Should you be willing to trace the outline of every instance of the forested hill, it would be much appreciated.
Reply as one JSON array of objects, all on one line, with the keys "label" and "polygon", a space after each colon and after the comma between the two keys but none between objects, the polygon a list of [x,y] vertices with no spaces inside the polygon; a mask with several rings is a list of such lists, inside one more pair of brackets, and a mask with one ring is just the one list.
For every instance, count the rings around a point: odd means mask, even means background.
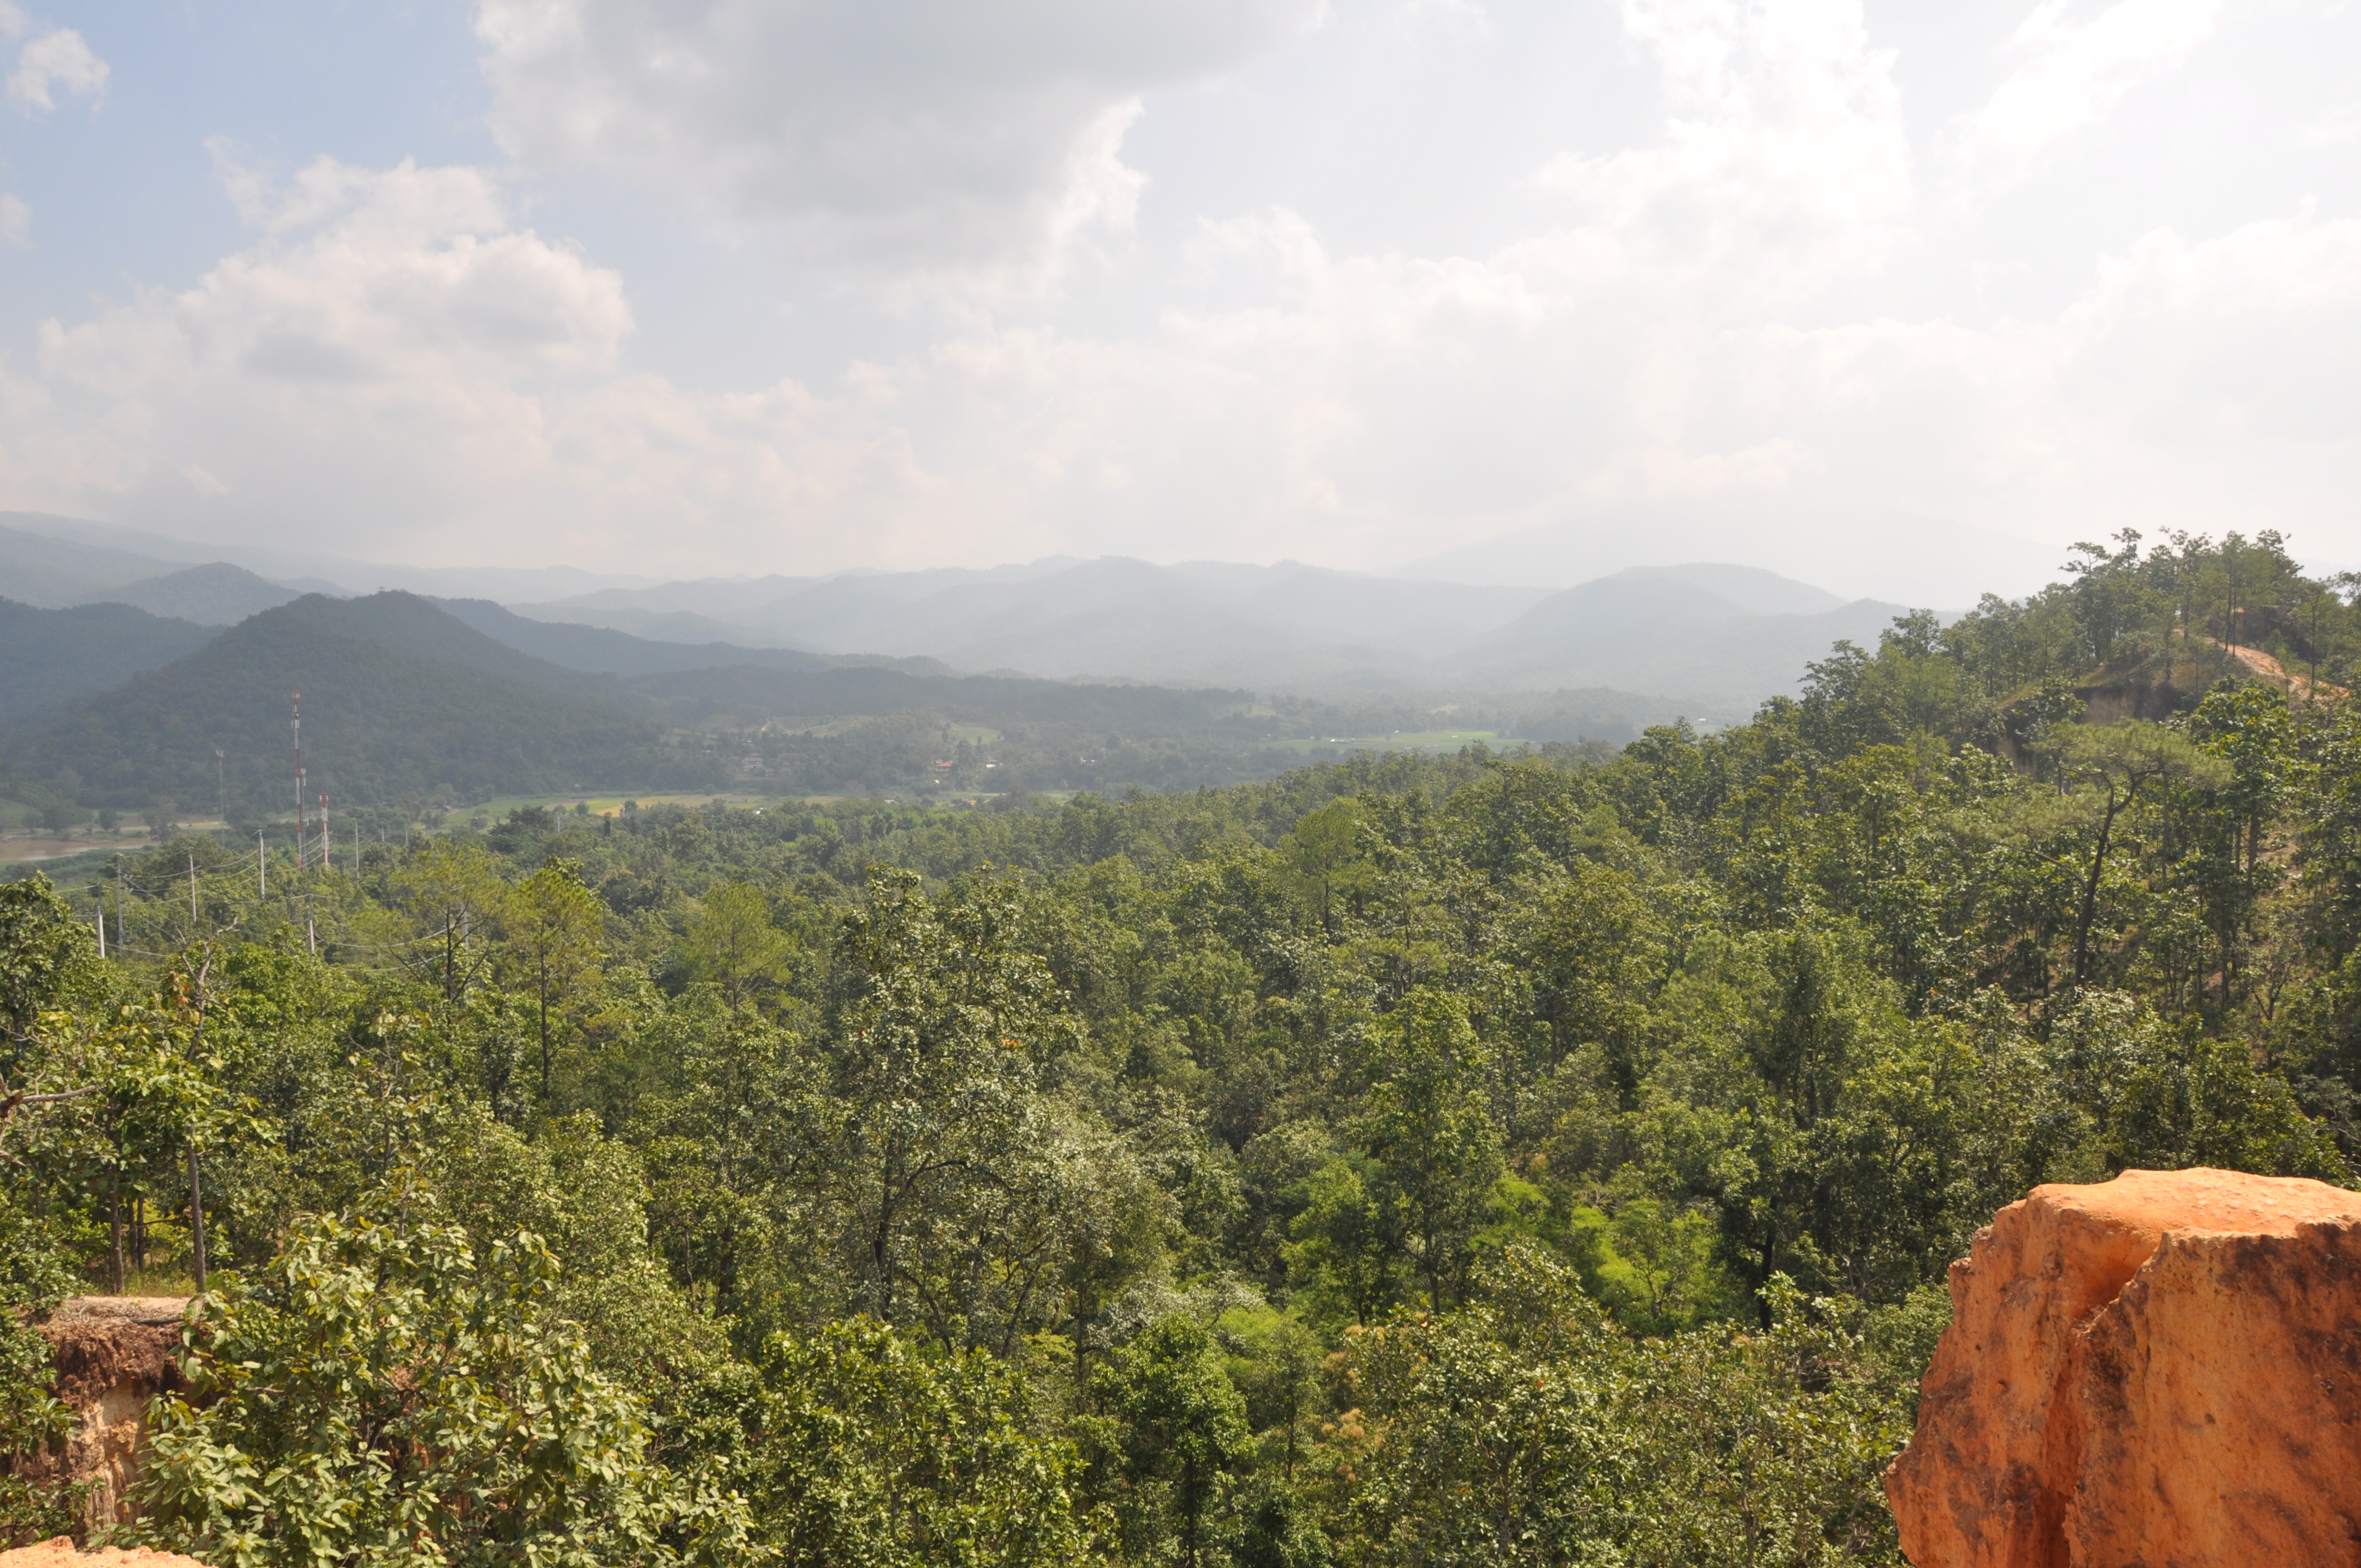
[{"label": "forested hill", "polygon": [[[1819,662],[1804,695],[1713,736],[1661,727],[1611,758],[1373,755],[1258,784],[994,814],[846,802],[512,815],[489,831],[390,837],[332,870],[259,869],[241,844],[189,836],[83,886],[0,886],[0,1008],[16,1089],[92,1092],[19,1108],[0,1179],[0,1303],[34,1310],[78,1280],[161,1293],[191,1283],[192,1171],[217,1292],[188,1332],[195,1387],[148,1453],[141,1541],[288,1568],[398,1538],[450,1561],[1255,1565],[1894,1565],[1899,1558],[1879,1488],[1949,1307],[1943,1273],[1993,1212],[2037,1183],[2200,1164],[2352,1183],[2361,1149],[2361,615],[2266,539],[2094,553],[2075,583],[1944,626],[1923,615]],[[35,1419],[20,1319],[0,1311],[0,1423]],[[72,1500],[35,1481],[0,1497],[12,1530],[47,1530]]]},{"label": "forested hill", "polygon": [[[306,761],[313,786],[347,806],[478,800],[496,795],[714,789],[741,780],[744,755],[756,752],[757,777],[815,791],[907,789],[939,776],[939,762],[967,760],[969,787],[986,778],[975,743],[989,739],[1003,789],[1183,784],[1269,775],[1290,758],[1260,751],[1268,724],[1238,718],[1252,693],[929,674],[769,651],[653,644],[604,630],[530,622],[480,602],[458,607],[503,635],[490,636],[419,596],[391,591],[352,600],[308,596],[254,616],[217,636],[123,609],[0,611],[0,632],[26,648],[16,680],[0,676],[0,699],[17,705],[0,747],[12,790],[93,808],[142,809],[174,801],[184,817],[217,806],[260,817],[292,811],[291,695],[304,693]],[[554,654],[537,658],[503,637]]]},{"label": "forested hill", "polygon": [[346,806],[445,793],[562,790],[611,780],[635,788],[698,787],[718,776],[710,760],[666,751],[659,725],[629,707],[609,680],[535,661],[469,629],[412,595],[388,593],[348,601],[309,596],[249,618],[171,665],[147,673],[47,722],[13,730],[5,740],[12,773],[75,795],[85,804],[138,809],[160,798],[202,810],[223,795],[234,809],[292,809],[291,695],[303,692],[305,760],[313,788]]},{"label": "forested hill", "polygon": [[214,635],[213,629],[183,620],[162,618],[124,604],[101,604],[65,609],[40,609],[0,598],[0,725],[95,694],[191,653]]}]

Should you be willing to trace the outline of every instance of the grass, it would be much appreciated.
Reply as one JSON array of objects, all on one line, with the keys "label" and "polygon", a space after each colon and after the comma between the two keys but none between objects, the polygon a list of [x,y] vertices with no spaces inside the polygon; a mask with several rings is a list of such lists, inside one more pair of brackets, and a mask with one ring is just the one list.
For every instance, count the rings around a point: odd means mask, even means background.
[{"label": "grass", "polygon": [[117,839],[95,839],[83,838],[65,839],[45,836],[0,842],[0,864],[26,862],[39,863],[79,859],[85,856],[139,853],[155,847],[155,842],[143,833]]},{"label": "grass", "polygon": [[1389,734],[1340,738],[1313,737],[1279,739],[1268,742],[1273,746],[1294,750],[1308,755],[1343,753],[1356,751],[1455,751],[1473,743],[1498,744],[1502,739],[1497,731],[1474,729],[1398,731]]},{"label": "grass", "polygon": [[151,847],[144,843],[117,846],[96,847],[66,855],[27,860],[20,856],[0,855],[0,881],[9,881],[38,872],[60,887],[75,884],[100,874],[117,853],[130,853]]},{"label": "grass", "polygon": [[[194,1279],[182,1258],[169,1265],[152,1256],[145,1270],[135,1266],[126,1267],[124,1295],[127,1297],[183,1297],[195,1294]],[[93,1281],[93,1293],[104,1292],[107,1283],[105,1267],[103,1261]]]}]

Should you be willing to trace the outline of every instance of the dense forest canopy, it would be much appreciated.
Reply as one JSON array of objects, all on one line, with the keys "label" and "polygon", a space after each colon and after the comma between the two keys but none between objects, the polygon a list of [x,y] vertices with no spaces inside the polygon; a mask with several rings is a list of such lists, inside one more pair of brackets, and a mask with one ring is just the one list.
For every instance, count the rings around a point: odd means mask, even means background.
[{"label": "dense forest canopy", "polygon": [[[329,871],[191,835],[87,885],[0,887],[0,1010],[9,1086],[78,1096],[15,1109],[1,1221],[11,1299],[35,1308],[72,1286],[211,1289],[188,1329],[194,1390],[161,1408],[139,1539],[244,1564],[444,1556],[467,1563],[1821,1563],[1898,1562],[1875,1476],[1908,1431],[1917,1376],[1949,1310],[1939,1281],[1977,1226],[2035,1183],[2198,1163],[2350,1182],[2361,1146],[2361,711],[2347,699],[2361,630],[2343,584],[2308,580],[2268,537],[2092,547],[2072,582],[1950,621],[1917,614],[1817,663],[1806,693],[1719,734],[1660,727],[1618,753],[1367,754],[1260,784],[992,814],[845,801],[511,816],[494,828],[373,845]],[[6,1441],[38,1445],[54,1422],[14,1341]],[[20,1529],[59,1499],[19,1488]]]}]

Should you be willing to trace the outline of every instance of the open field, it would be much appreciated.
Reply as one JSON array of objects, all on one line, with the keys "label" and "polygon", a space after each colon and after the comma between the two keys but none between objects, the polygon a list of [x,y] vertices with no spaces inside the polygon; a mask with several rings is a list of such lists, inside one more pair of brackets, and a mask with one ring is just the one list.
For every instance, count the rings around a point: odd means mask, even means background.
[{"label": "open field", "polygon": [[137,852],[155,847],[152,841],[144,837],[116,840],[42,838],[0,840],[0,864],[49,862],[93,853]]},{"label": "open field", "polygon": [[754,806],[778,798],[773,794],[722,791],[626,795],[570,794],[551,795],[505,796],[453,811],[448,817],[452,825],[493,826],[515,810],[540,807],[570,811],[577,805],[585,805],[591,816],[618,816],[627,799],[644,806],[669,804],[697,806],[719,802],[734,806]]},{"label": "open field", "polygon": [[1472,743],[1500,744],[1502,739],[1496,731],[1477,729],[1453,729],[1420,731],[1397,731],[1387,734],[1338,738],[1302,738],[1275,739],[1266,743],[1272,747],[1294,750],[1306,755],[1344,754],[1357,751],[1455,751]]},{"label": "open field", "polygon": [[0,856],[0,882],[15,881],[38,873],[60,886],[74,885],[91,878],[102,877],[116,854],[142,850],[153,847],[144,841],[94,847],[78,840],[68,853],[60,856],[26,857],[12,854]]},{"label": "open field", "polygon": [[[59,838],[43,836],[0,839],[0,864],[58,861],[85,854],[142,851],[154,847],[154,841],[143,833],[114,837],[86,837]],[[203,830],[218,825],[212,824],[191,824],[192,829]]]}]

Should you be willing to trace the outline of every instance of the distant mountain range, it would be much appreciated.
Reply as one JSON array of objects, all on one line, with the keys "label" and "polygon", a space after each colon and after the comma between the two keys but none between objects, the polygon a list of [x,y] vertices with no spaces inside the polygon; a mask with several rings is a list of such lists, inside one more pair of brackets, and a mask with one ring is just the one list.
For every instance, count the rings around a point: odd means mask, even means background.
[{"label": "distant mountain range", "polygon": [[[501,601],[552,598],[611,587],[646,586],[652,577],[591,572],[568,566],[528,568],[469,567],[412,567],[364,561],[324,552],[292,551],[260,545],[192,542],[147,532],[45,513],[0,511],[0,595],[27,602],[60,602],[35,597],[27,585],[10,586],[21,562],[43,542],[65,547],[85,564],[105,560],[120,565],[99,567],[103,587],[118,586],[209,562],[228,561],[299,592],[326,592],[348,598],[393,588],[424,595],[488,598]],[[87,565],[75,568],[76,576],[88,576]]]},{"label": "distant mountain range", "polygon": [[1024,568],[676,583],[511,607],[520,616],[554,622],[593,623],[651,640],[755,644],[827,653],[865,652],[931,658],[955,669],[1017,671],[1047,677],[1179,681],[1374,696],[1418,692],[1539,692],[1603,686],[1689,701],[1697,717],[1741,718],[1767,696],[1795,691],[1807,665],[1840,637],[1871,643],[1905,606],[1839,596],[1757,568],[1723,565],[1636,568],[1563,592],[1389,579],[1289,564],[1269,568],[1203,563],[1170,566],[1112,559],[1040,562]]},{"label": "distant mountain range", "polygon": [[1438,673],[1468,688],[1513,691],[1585,685],[1692,695],[1723,709],[1750,708],[1764,696],[1795,691],[1809,663],[1825,658],[1839,639],[1872,646],[1904,607],[1865,599],[1844,603],[1819,590],[1741,566],[1637,569],[1551,596],[1514,620],[1437,661]]},{"label": "distant mountain range", "polygon": [[[1760,567],[1725,563],[1635,566],[1570,587],[1493,586],[1348,573],[1290,563],[1271,566],[1055,558],[1005,567],[624,584],[545,599],[482,593],[434,598],[448,615],[493,641],[557,666],[631,680],[727,666],[807,673],[874,663],[918,677],[975,673],[1047,679],[1129,682],[1299,693],[1358,703],[1585,693],[1644,694],[1705,720],[1741,718],[1765,697],[1796,691],[1807,665],[1839,638],[1870,642],[1904,607],[1876,598],[1849,598]],[[196,626],[228,626],[295,599],[311,580],[268,577],[224,559],[178,565],[145,548],[203,554],[199,547],[102,530],[76,538],[55,518],[0,513],[0,596],[49,609],[112,602]],[[82,676],[0,679],[0,717],[95,689],[91,684],[184,645],[184,633],[160,633],[104,652]],[[603,580],[555,568],[490,575],[510,590]],[[1534,536],[1499,550],[1559,548],[1565,538]],[[470,574],[386,569],[439,584]],[[1629,538],[1616,547],[1627,554],[1649,546]]]},{"label": "distant mountain range", "polygon": [[1881,507],[1803,507],[1754,499],[1747,502],[1669,501],[1604,507],[1553,523],[1455,547],[1411,562],[1388,575],[1410,579],[1572,587],[1635,567],[1681,561],[1733,563],[1809,579],[1849,599],[1865,597],[1952,611],[1965,610],[1987,590],[2013,597],[2035,591],[2058,576],[2063,549],[2008,533]]},{"label": "distant mountain range", "polygon": [[225,626],[297,598],[302,589],[269,581],[245,568],[218,560],[186,565],[112,547],[0,525],[0,598],[40,609],[104,603],[128,605],[152,614],[212,626]]}]

